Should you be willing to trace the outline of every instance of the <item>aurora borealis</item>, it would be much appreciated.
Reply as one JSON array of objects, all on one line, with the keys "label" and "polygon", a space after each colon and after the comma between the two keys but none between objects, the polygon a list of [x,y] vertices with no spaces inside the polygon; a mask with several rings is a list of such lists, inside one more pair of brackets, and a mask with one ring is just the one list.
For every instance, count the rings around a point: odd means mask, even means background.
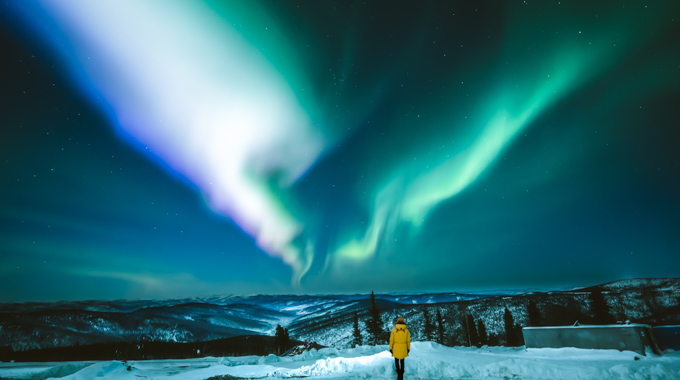
[{"label": "aurora borealis", "polygon": [[45,300],[180,297],[220,294],[483,290],[503,288],[542,288],[590,285],[624,278],[680,276],[680,133],[678,129],[680,94],[680,5],[670,2],[593,2],[353,1],[66,1],[4,2],[2,12],[2,152],[0,224],[1,302]]}]

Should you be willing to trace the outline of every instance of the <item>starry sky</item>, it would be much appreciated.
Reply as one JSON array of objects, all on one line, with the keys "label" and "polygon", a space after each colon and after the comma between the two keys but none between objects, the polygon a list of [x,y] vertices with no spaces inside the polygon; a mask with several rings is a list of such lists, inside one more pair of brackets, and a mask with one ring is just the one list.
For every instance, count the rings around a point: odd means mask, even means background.
[{"label": "starry sky", "polygon": [[0,302],[172,298],[222,294],[345,293],[549,289],[591,285],[632,277],[678,277],[680,271],[680,3],[673,1],[275,1],[48,0],[42,1],[4,1],[0,6],[0,99]]}]

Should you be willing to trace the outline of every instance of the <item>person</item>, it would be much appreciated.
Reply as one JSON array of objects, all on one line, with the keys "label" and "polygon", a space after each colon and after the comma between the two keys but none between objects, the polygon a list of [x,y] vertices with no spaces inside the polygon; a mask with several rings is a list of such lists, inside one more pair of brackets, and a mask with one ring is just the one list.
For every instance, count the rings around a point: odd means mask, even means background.
[{"label": "person", "polygon": [[395,325],[395,327],[391,332],[389,345],[390,351],[395,360],[395,365],[398,376],[397,379],[402,380],[404,372],[404,360],[410,352],[410,334],[402,317],[399,317]]}]

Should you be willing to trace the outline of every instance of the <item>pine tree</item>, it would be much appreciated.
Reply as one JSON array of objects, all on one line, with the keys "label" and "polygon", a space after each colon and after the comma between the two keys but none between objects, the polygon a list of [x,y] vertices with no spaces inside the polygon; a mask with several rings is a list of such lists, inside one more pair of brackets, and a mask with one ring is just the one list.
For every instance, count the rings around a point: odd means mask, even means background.
[{"label": "pine tree", "polygon": [[594,324],[611,324],[615,323],[615,321],[611,314],[610,309],[600,289],[596,288],[590,293],[591,307],[591,312],[594,317]]},{"label": "pine tree", "polygon": [[657,299],[658,293],[655,289],[649,287],[642,284],[641,287],[640,297],[643,302],[647,308],[648,312],[648,320],[653,324],[657,324],[657,316],[661,308]]},{"label": "pine tree", "polygon": [[379,310],[378,310],[374,293],[372,290],[370,301],[371,301],[371,307],[369,311],[370,318],[367,323],[367,329],[372,341],[370,342],[374,345],[381,344],[384,333],[382,329],[383,322],[382,322]]},{"label": "pine tree", "polygon": [[287,328],[285,328],[284,331],[282,342],[284,352],[288,350],[290,346],[290,337],[289,332]]},{"label": "pine tree", "polygon": [[285,332],[284,328],[280,325],[277,325],[275,335],[274,344],[277,356],[282,354],[282,350],[284,346],[285,336]]},{"label": "pine tree", "polygon": [[424,321],[423,332],[423,339],[426,341],[432,341],[434,329],[433,326],[429,313],[429,311],[425,308],[423,308],[423,317]]},{"label": "pine tree", "polygon": [[479,344],[480,347],[488,344],[488,337],[485,325],[481,319],[479,319],[477,324],[477,328]]},{"label": "pine tree", "polygon": [[515,324],[515,327],[514,325],[516,336],[515,334],[516,344],[518,346],[523,346],[526,344],[525,343],[522,331],[522,326],[518,325],[520,324]]},{"label": "pine tree", "polygon": [[440,344],[444,344],[444,328],[443,321],[440,309],[437,309],[436,315],[437,323],[437,342]]},{"label": "pine tree", "polygon": [[468,314],[466,318],[466,329],[470,346],[476,346],[479,344],[479,340],[477,330],[476,324],[472,315]]},{"label": "pine tree", "polygon": [[358,312],[357,314],[356,312],[354,316],[353,337],[353,346],[356,347],[362,345],[362,339],[361,332],[359,328]]},{"label": "pine tree", "polygon": [[515,324],[512,314],[509,309],[505,306],[504,317],[504,324],[506,335],[506,343],[508,347],[512,347],[519,346],[519,340],[517,336],[517,326]]},{"label": "pine tree", "polygon": [[468,326],[467,315],[468,314],[463,314],[462,319],[461,317],[460,325],[462,330],[462,334],[461,341],[462,345],[465,346],[469,347],[471,345]]},{"label": "pine tree", "polygon": [[533,300],[530,300],[527,309],[529,326],[533,327],[537,327],[542,325],[540,312],[536,304]]}]

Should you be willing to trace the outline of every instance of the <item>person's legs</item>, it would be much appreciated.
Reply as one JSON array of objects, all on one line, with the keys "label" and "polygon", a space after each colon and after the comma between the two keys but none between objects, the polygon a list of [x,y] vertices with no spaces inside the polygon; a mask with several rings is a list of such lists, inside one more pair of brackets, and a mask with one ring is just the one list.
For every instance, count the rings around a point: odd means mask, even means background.
[{"label": "person's legs", "polygon": [[397,372],[398,372],[398,380],[403,380],[404,368],[404,359],[398,359],[400,363],[400,364],[399,368]]},{"label": "person's legs", "polygon": [[399,372],[401,370],[400,363],[400,359],[396,358],[395,359],[395,366],[396,372]]}]

